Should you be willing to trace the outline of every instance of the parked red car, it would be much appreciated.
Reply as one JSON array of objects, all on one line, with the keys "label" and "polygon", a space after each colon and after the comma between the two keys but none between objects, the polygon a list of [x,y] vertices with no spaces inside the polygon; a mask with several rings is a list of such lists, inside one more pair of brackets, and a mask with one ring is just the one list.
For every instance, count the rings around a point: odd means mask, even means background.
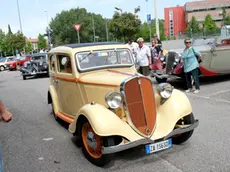
[{"label": "parked red car", "polygon": [[13,57],[9,59],[11,60],[6,63],[7,68],[11,71],[13,70],[17,70],[17,58],[13,56]]},{"label": "parked red car", "polygon": [[18,61],[18,66],[20,67],[24,66],[24,63],[28,61],[30,61],[31,57],[32,56],[26,55],[28,56],[21,56],[19,60]]}]

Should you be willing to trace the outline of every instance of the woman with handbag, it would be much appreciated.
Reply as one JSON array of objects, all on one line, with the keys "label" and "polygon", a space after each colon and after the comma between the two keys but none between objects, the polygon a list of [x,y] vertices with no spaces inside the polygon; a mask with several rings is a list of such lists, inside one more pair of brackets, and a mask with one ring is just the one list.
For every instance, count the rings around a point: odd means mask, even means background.
[{"label": "woman with handbag", "polygon": [[188,88],[186,91],[187,93],[193,91],[192,86],[191,76],[193,77],[195,84],[195,88],[194,93],[199,93],[200,89],[199,78],[199,64],[201,61],[200,56],[201,58],[201,53],[192,47],[191,46],[191,42],[190,38],[186,38],[184,41],[186,47],[184,50],[182,58],[184,63],[184,69],[186,81],[187,87]]}]

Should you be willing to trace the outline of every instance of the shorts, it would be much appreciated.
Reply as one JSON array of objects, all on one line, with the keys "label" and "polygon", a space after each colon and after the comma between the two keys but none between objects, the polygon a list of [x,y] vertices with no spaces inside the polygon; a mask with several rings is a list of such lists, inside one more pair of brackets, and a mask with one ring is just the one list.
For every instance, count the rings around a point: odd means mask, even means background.
[{"label": "shorts", "polygon": [[140,66],[139,71],[142,75],[147,76],[150,74],[150,70],[149,66]]}]

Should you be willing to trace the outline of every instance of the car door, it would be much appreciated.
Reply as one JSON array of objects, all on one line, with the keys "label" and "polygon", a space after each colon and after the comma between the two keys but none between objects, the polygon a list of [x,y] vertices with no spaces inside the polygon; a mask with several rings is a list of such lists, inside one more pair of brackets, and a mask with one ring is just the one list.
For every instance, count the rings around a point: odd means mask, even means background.
[{"label": "car door", "polygon": [[211,66],[210,64],[211,69],[215,71],[215,72],[222,73],[229,73],[230,71],[230,55],[229,57],[230,51],[230,46],[218,46],[214,48],[211,53],[212,55]]},{"label": "car door", "polygon": [[60,104],[61,112],[67,116],[72,117],[74,117],[78,111],[82,106],[82,100],[81,98],[79,86],[76,80],[76,78],[73,71],[75,64],[68,54],[57,54],[57,89],[59,102]]}]

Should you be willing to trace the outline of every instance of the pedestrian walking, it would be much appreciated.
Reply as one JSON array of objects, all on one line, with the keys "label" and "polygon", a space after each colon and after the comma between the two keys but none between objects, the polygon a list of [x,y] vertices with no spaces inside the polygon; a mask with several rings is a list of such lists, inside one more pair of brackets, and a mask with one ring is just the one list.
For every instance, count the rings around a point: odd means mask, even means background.
[{"label": "pedestrian walking", "polygon": [[193,77],[195,84],[195,88],[194,93],[199,93],[200,89],[199,78],[199,64],[197,58],[200,59],[201,55],[200,52],[191,46],[191,42],[190,38],[186,38],[184,41],[185,45],[185,49],[184,49],[182,57],[184,64],[184,69],[186,81],[187,87],[186,93],[193,91],[192,86],[192,77]]},{"label": "pedestrian walking", "polygon": [[135,48],[135,52],[137,60],[138,65],[140,66],[139,71],[142,74],[146,76],[150,77],[150,67],[152,63],[150,48],[148,46],[144,45],[144,39],[142,38],[138,38],[137,41],[138,45],[136,49]]}]

